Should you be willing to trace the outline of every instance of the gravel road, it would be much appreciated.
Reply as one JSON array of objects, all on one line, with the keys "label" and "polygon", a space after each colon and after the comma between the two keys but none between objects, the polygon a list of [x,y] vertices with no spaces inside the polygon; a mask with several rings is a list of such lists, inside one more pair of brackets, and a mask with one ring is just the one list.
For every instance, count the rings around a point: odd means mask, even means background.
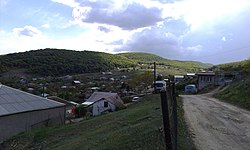
[{"label": "gravel road", "polygon": [[226,103],[224,103],[212,97],[208,94],[201,95],[180,95],[183,99],[184,104],[185,118],[187,122],[194,137],[195,144],[199,150],[250,150],[250,112],[236,107]]}]

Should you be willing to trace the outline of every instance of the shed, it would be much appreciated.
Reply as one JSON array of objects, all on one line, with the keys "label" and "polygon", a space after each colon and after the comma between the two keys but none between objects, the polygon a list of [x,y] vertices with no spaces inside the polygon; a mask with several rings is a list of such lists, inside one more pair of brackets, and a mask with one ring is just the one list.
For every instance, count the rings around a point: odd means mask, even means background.
[{"label": "shed", "polygon": [[34,128],[44,127],[48,126],[64,124],[65,118],[65,105],[61,103],[34,95],[4,85],[0,85],[0,132],[1,130],[0,137],[0,143],[16,134],[21,132],[30,130]]},{"label": "shed", "polygon": [[198,90],[200,90],[207,86],[208,85],[214,85],[215,83],[215,73],[213,72],[201,72],[196,74],[198,77]]},{"label": "shed", "polygon": [[124,107],[124,104],[120,97],[119,97],[117,93],[103,92],[94,92],[86,101],[85,103],[91,105],[92,109],[92,112],[93,116],[99,115],[103,112],[108,111],[114,111],[118,108],[120,108]]}]

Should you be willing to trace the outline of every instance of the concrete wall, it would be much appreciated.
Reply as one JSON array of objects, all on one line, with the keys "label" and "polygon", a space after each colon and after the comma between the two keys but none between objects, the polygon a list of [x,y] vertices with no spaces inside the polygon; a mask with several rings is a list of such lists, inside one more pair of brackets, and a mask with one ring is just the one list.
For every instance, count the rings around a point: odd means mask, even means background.
[{"label": "concrete wall", "polygon": [[9,138],[21,132],[31,130],[31,129],[43,127],[55,125],[59,125],[64,124],[65,120],[65,107],[59,107],[57,108],[49,109],[45,110],[41,110],[28,112],[10,115],[4,116],[0,116],[0,143]]},{"label": "concrete wall", "polygon": [[[116,108],[117,107],[108,101],[104,100],[99,100],[101,101],[98,101],[93,104],[93,112],[92,110],[93,116],[99,115],[103,112],[107,110],[110,110],[115,111]],[[104,102],[108,102],[108,107],[104,107]]]},{"label": "concrete wall", "polygon": [[204,88],[204,87],[208,85],[215,84],[215,76],[198,76],[198,90],[200,90]]}]

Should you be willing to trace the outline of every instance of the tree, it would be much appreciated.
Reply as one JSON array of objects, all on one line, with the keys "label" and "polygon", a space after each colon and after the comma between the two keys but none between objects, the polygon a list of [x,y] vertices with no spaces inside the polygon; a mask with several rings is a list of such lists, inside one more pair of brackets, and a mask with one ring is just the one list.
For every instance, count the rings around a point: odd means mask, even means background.
[{"label": "tree", "polygon": [[145,92],[146,95],[147,93],[147,87],[153,84],[153,73],[149,71],[145,71],[144,73],[134,75],[132,79],[131,84],[133,86],[142,86],[144,88]]}]

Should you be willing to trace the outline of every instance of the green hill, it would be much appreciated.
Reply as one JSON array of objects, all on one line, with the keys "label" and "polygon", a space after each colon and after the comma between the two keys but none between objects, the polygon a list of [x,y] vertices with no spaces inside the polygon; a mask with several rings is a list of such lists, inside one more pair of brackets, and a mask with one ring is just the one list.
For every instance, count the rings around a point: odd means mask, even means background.
[{"label": "green hill", "polygon": [[230,72],[233,71],[237,71],[241,73],[249,73],[250,71],[250,60],[245,60],[243,61],[235,62],[223,64],[218,65],[211,67],[215,70],[220,71]]},{"label": "green hill", "polygon": [[246,109],[250,110],[250,92],[249,94],[250,88],[250,75],[249,77],[250,69],[250,60],[245,60],[243,61],[235,62],[217,65],[212,67],[213,70],[220,72],[226,72],[224,73],[231,72],[236,72],[241,75],[241,79],[238,79],[233,83],[225,88],[224,90],[214,95],[217,98],[221,100],[232,104]]},{"label": "green hill", "polygon": [[250,77],[247,77],[243,79],[230,85],[224,90],[221,92],[216,94],[215,97],[220,99],[224,101],[235,105],[246,109],[249,110],[250,110]]},{"label": "green hill", "polygon": [[[162,129],[162,117],[160,99],[160,95],[148,95],[139,102],[125,109],[115,112],[91,118],[87,120],[84,120],[78,123],[55,127],[34,130],[30,132],[20,134],[7,141],[0,145],[0,149],[33,149],[74,150],[85,150],[89,149],[102,150],[131,150],[136,149],[161,150],[165,150],[164,136]],[[182,108],[182,104],[180,100],[178,100],[178,149],[183,150],[195,150],[193,143],[184,120],[184,112]]]},{"label": "green hill", "polygon": [[132,66],[136,65],[136,63],[128,59],[121,56],[118,56],[106,53],[86,51],[77,51],[57,49],[46,49],[42,50],[37,50],[20,53],[9,54],[0,56],[0,72],[4,72],[15,69],[26,69],[28,73],[36,74],[44,76],[48,76],[49,75],[54,76],[70,74],[86,73],[95,72],[105,71],[114,69],[116,67],[125,67]]},{"label": "green hill", "polygon": [[147,53],[138,52],[134,52],[132,53],[122,53],[117,55],[122,56],[123,56],[127,58],[136,61],[134,62],[143,63],[151,63],[156,62],[157,64],[161,64],[169,66],[176,68],[184,69],[188,71],[194,71],[192,72],[198,71],[203,68],[207,68],[212,66],[211,64],[207,64],[199,62],[193,61],[184,61],[172,60],[166,59],[156,55]]},{"label": "green hill", "polygon": [[112,70],[118,67],[120,68],[135,67],[141,63],[146,63],[157,62],[157,64],[161,64],[171,66],[173,70],[181,69],[184,70],[189,70],[193,71],[208,67],[209,65],[197,62],[192,62],[169,60],[156,55],[145,53],[132,53],[114,54],[110,54],[101,52],[83,51],[78,51],[59,49],[43,49],[39,50],[34,50],[25,52],[9,54],[0,56],[0,73],[8,72],[8,71],[21,69],[26,71],[26,73],[38,75],[43,76],[60,76],[70,74],[91,73]]}]

